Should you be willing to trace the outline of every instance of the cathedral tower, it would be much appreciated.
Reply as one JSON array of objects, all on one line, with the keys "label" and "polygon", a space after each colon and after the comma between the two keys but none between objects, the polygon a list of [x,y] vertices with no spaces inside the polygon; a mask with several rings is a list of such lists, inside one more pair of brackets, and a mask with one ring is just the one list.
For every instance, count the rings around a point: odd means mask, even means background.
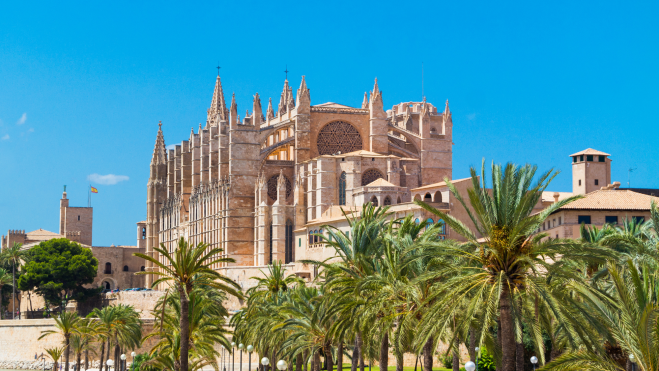
[{"label": "cathedral tower", "polygon": [[[147,242],[146,251],[146,255],[159,259],[158,253],[154,251],[154,247],[159,246],[159,237],[158,237],[160,217],[160,209],[167,196],[167,156],[164,138],[162,130],[162,123],[160,122],[151,162],[150,167],[150,175],[147,187],[147,211],[146,236]],[[147,274],[145,286],[150,287],[153,280],[153,276]],[[145,270],[150,271],[154,270],[153,264],[147,261]]]}]

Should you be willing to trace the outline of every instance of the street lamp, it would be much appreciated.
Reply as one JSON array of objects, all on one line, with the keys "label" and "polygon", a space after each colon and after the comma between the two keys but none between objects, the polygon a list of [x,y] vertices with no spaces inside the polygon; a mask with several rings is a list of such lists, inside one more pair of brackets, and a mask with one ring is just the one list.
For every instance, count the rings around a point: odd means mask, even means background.
[{"label": "street lamp", "polygon": [[269,359],[267,357],[263,357],[261,360],[261,363],[264,367],[264,371],[266,371],[267,367],[269,363]]},{"label": "street lamp", "polygon": [[233,342],[231,343],[232,349],[232,364],[231,371],[234,371],[235,361],[235,353],[234,351],[236,344],[237,343]]},{"label": "street lamp", "polygon": [[533,367],[534,371],[535,371],[535,368],[538,361],[538,358],[536,356],[532,356],[530,360],[533,365]]},{"label": "street lamp", "polygon": [[632,371],[635,371],[635,356],[632,354],[630,354],[629,357],[629,359],[631,363],[632,367]]},{"label": "street lamp", "polygon": [[465,364],[465,370],[468,371],[474,371],[476,368],[476,366],[474,362],[473,362],[470,361]]},{"label": "street lamp", "polygon": [[251,371],[251,354],[254,348],[252,345],[248,345],[246,348],[246,349],[248,353],[248,371]]},{"label": "street lamp", "polygon": [[479,352],[480,348],[479,347],[475,347],[476,359],[475,366],[476,364],[476,371],[478,370],[478,364]]},{"label": "street lamp", "polygon": [[120,357],[121,360],[120,369],[123,371],[127,368],[124,366],[126,366],[125,362],[126,358],[127,358],[125,354],[121,354]]},{"label": "street lamp", "polygon": [[282,371],[286,370],[287,366],[287,364],[285,360],[279,360],[276,365],[278,369],[278,370]]},{"label": "street lamp", "polygon": [[114,364],[113,360],[109,359],[106,362],[107,367],[108,365],[108,369],[112,368]]},{"label": "street lamp", "polygon": [[132,360],[131,369],[134,370],[134,359],[136,355],[137,354],[133,351],[132,353],[131,351]]},{"label": "street lamp", "polygon": [[241,342],[238,346],[238,349],[240,349],[240,365],[239,370],[242,371],[243,371],[242,366],[242,360],[243,350],[242,350],[244,346]]}]

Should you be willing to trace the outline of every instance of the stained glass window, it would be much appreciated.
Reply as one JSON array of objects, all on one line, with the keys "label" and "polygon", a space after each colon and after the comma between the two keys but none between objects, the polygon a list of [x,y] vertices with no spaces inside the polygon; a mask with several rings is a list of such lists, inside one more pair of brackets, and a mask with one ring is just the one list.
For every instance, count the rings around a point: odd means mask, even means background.
[{"label": "stained glass window", "polygon": [[339,205],[346,205],[346,173],[342,172],[339,178]]},{"label": "stained glass window", "polygon": [[317,138],[317,147],[320,155],[331,155],[339,152],[346,153],[357,151],[362,149],[362,139],[357,129],[347,122],[339,121],[335,121],[324,126],[320,131]]}]

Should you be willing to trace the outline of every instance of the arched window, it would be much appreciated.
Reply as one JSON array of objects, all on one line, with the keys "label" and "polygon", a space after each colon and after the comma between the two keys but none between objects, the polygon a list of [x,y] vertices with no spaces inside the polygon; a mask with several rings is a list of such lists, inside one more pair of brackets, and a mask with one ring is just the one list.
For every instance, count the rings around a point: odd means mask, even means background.
[{"label": "arched window", "polygon": [[397,199],[397,204],[403,203],[401,201],[401,199],[399,196]]},{"label": "arched window", "polygon": [[319,242],[318,231],[319,230],[315,230],[314,233],[314,243],[318,243]]},{"label": "arched window", "polygon": [[145,271],[145,266],[141,266],[140,269],[140,271]]},{"label": "arched window", "polygon": [[129,268],[126,264],[123,268],[124,273],[125,272],[128,272],[129,270]]},{"label": "arched window", "polygon": [[432,202],[432,197],[430,193],[426,193],[425,197],[424,195],[424,199],[423,201],[427,203],[430,202]]},{"label": "arched window", "polygon": [[388,196],[386,196],[384,200],[383,205],[391,205],[391,198]]},{"label": "arched window", "polygon": [[440,191],[436,191],[434,195],[434,202],[439,203],[443,202],[442,201],[442,195]]},{"label": "arched window", "polygon": [[320,229],[319,232],[319,242],[323,242],[324,238],[323,237],[323,231],[324,233],[323,229]]},{"label": "arched window", "polygon": [[357,151],[362,149],[362,139],[360,133],[355,127],[348,123],[343,121],[334,121],[326,125],[320,130],[316,140],[316,143],[319,155],[332,155],[340,152],[345,154],[346,153]]},{"label": "arched window", "polygon": [[285,263],[289,263],[293,261],[293,224],[291,220],[286,220],[285,241]]},{"label": "arched window", "polygon": [[365,186],[371,183],[380,178],[384,178],[383,174],[378,170],[376,169],[368,169],[362,174],[362,178],[361,185]]},{"label": "arched window", "polygon": [[414,196],[414,200],[419,200],[420,202],[421,198],[420,195],[419,196],[418,194]]},{"label": "arched window", "polygon": [[[276,202],[277,198],[277,193],[279,174],[270,177],[267,182],[268,189],[267,193],[269,198]],[[286,198],[288,199],[292,192],[292,185],[289,179],[284,175],[286,191]]]},{"label": "arched window", "polygon": [[339,205],[346,205],[346,173],[342,172],[339,178]]},{"label": "arched window", "polygon": [[313,244],[314,242],[313,230],[312,232],[310,229],[309,234],[309,242],[308,240],[309,245]]},{"label": "arched window", "polygon": [[421,223],[420,222],[419,218],[417,218],[416,217],[415,222],[417,225]]},{"label": "arched window", "polygon": [[438,233],[440,235],[446,235],[446,226],[445,222],[441,219],[439,219],[438,222],[441,226]]},{"label": "arched window", "polygon": [[378,206],[378,200],[376,196],[373,196],[370,201],[373,205],[374,206]]},{"label": "arched window", "polygon": [[142,239],[146,239],[146,227],[143,227],[142,230]]},{"label": "arched window", "polygon": [[111,290],[111,286],[109,282],[105,281],[104,284],[106,290]]},{"label": "arched window", "polygon": [[111,264],[110,262],[106,262],[105,265],[104,274],[110,274],[112,273],[112,269]]},{"label": "arched window", "polygon": [[426,230],[427,230],[433,226],[434,222],[435,221],[431,218],[428,218],[426,222]]}]

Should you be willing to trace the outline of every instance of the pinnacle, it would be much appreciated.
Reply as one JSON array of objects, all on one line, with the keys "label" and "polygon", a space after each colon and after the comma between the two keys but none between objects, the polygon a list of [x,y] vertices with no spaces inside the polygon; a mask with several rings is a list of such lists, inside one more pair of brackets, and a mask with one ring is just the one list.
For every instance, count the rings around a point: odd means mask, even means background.
[{"label": "pinnacle", "polygon": [[227,112],[221,81],[219,74],[217,75],[215,87],[210,109],[208,115],[208,121],[214,121],[216,115],[220,115],[220,120],[227,120],[226,116]]},{"label": "pinnacle", "polygon": [[368,107],[368,99],[367,92],[364,93],[364,98],[362,103],[362,107],[360,108],[364,109],[367,109]]},{"label": "pinnacle", "polygon": [[162,131],[162,123],[160,120],[159,125],[159,129],[157,135],[156,141],[154,146],[154,150],[152,158],[152,164],[166,164],[166,149],[163,132]]}]

